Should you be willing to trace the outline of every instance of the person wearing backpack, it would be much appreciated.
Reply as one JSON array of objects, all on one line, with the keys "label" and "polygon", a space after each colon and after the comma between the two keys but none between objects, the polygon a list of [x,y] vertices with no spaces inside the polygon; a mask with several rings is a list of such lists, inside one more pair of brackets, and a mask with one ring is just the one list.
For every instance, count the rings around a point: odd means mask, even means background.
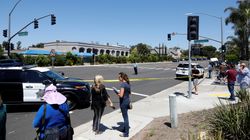
[{"label": "person wearing backpack", "polygon": [[72,128],[70,123],[69,108],[68,104],[66,102],[66,97],[57,91],[57,88],[52,84],[51,84],[45,88],[45,92],[43,97],[42,98],[45,102],[39,109],[35,117],[33,122],[33,126],[34,128],[38,128],[39,134],[37,139],[42,140],[71,140],[73,136],[73,128]]},{"label": "person wearing backpack", "polygon": [[104,85],[103,84],[103,76],[99,75],[96,75],[94,79],[94,84],[91,89],[92,100],[91,107],[91,108],[94,112],[93,123],[93,127],[92,129],[95,133],[95,135],[101,134],[102,133],[100,129],[100,124],[102,115],[106,106],[106,102],[108,101],[111,108],[115,109],[109,95],[108,94]]}]

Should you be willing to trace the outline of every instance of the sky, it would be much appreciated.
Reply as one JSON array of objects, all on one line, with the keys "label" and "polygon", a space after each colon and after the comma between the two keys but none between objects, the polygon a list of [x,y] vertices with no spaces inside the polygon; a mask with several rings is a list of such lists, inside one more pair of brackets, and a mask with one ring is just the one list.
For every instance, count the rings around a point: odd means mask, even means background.
[{"label": "sky", "polygon": [[[11,14],[11,37],[26,25],[35,19],[46,15],[53,14],[56,16],[56,25],[51,25],[51,21],[50,17],[39,20],[39,29],[34,29],[33,23],[22,31],[28,31],[28,36],[16,36],[11,40],[15,44],[20,40],[23,48],[40,43],[52,42],[57,40],[64,41],[80,42],[105,44],[130,46],[142,43],[149,45],[153,48],[163,44],[169,47],[179,47],[183,49],[188,49],[187,35],[176,35],[171,37],[171,41],[168,41],[167,34],[175,32],[182,34],[187,34],[187,13],[204,13],[209,15],[199,14],[192,14],[199,16],[199,35],[221,41],[221,24],[220,19],[211,16],[223,17],[223,40],[226,41],[228,36],[234,35],[231,24],[225,26],[224,19],[229,16],[229,12],[223,12],[227,7],[237,7],[237,0],[21,0]],[[1,29],[0,43],[8,40],[2,36],[2,30],[8,29],[8,20],[10,11],[19,0],[0,0],[0,31]],[[212,45],[219,49],[222,44],[213,41],[209,41],[203,45]]]}]

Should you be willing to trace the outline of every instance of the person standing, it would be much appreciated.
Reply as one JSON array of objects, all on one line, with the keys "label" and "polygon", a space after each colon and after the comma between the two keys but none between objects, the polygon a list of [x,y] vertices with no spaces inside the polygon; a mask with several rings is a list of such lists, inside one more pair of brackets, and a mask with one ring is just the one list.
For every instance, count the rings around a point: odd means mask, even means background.
[{"label": "person standing", "polygon": [[198,79],[200,76],[200,72],[195,65],[194,68],[192,70],[192,75],[193,83],[195,91],[194,94],[197,95],[198,95],[198,87],[197,89],[198,83]]},{"label": "person standing", "polygon": [[109,95],[108,94],[104,85],[103,84],[103,76],[99,75],[96,75],[94,79],[94,84],[91,89],[92,97],[92,101],[91,108],[94,112],[93,122],[93,126],[92,130],[97,134],[95,135],[103,133],[100,130],[100,123],[102,115],[106,106],[106,102],[109,101],[109,105],[114,109],[115,109]]},{"label": "person standing", "polygon": [[0,140],[6,140],[6,125],[7,115],[6,106],[7,105],[3,104],[1,93],[0,94]]},{"label": "person standing", "polygon": [[236,79],[237,73],[233,64],[231,64],[228,66],[228,70],[226,71],[226,75],[228,83],[227,82],[229,93],[230,91],[230,95],[229,100],[233,100],[233,101],[235,100],[234,87]]},{"label": "person standing", "polygon": [[210,62],[208,65],[208,74],[209,74],[208,78],[211,78],[211,76],[213,68]]},{"label": "person standing", "polygon": [[129,135],[129,125],[128,110],[130,102],[130,97],[131,91],[130,82],[128,77],[126,73],[120,72],[118,76],[119,81],[121,82],[120,85],[120,90],[117,94],[119,98],[120,103],[120,107],[122,114],[124,122],[124,128],[122,132],[124,132],[118,136],[123,137],[128,137]]},{"label": "person standing", "polygon": [[248,88],[250,79],[250,72],[248,68],[247,68],[245,63],[241,63],[240,66],[240,70],[239,68],[238,74],[239,78],[238,76],[238,81],[240,85],[240,89],[242,90],[246,90]]},{"label": "person standing", "polygon": [[135,75],[139,74],[138,73],[138,66],[136,62],[134,62],[133,66]]},{"label": "person standing", "polygon": [[[67,140],[71,140],[73,134],[71,135],[68,128],[70,126],[69,107],[67,103],[66,102],[66,97],[57,91],[57,88],[52,84],[51,84],[45,88],[45,93],[43,97],[42,98],[46,103],[42,105],[41,106],[38,111],[34,119],[33,123],[33,127],[35,128],[39,128],[40,130],[40,134],[39,139],[49,139]],[[60,132],[60,134],[56,134],[53,132]]]}]

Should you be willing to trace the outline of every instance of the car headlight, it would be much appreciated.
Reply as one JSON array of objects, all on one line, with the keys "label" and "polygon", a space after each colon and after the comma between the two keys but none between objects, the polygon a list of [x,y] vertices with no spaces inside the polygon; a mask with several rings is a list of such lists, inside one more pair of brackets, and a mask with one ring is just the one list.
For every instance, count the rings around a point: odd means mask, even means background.
[{"label": "car headlight", "polygon": [[76,89],[83,89],[81,90],[86,89],[88,88],[85,86],[75,86]]}]

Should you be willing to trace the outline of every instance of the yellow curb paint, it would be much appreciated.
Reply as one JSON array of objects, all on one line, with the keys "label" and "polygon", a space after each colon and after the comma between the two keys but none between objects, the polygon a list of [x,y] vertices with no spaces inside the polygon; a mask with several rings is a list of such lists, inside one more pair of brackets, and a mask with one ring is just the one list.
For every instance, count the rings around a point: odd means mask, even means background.
[{"label": "yellow curb paint", "polygon": [[[143,81],[158,80],[171,79],[175,79],[175,77],[170,77],[166,78],[130,78],[130,80],[131,82],[136,81]],[[119,80],[102,80],[105,82],[111,82],[109,83],[114,82],[119,82]],[[80,81],[89,82],[93,82],[93,80],[78,80]],[[188,78],[186,76],[182,78]]]},{"label": "yellow curb paint", "polygon": [[228,93],[212,93],[214,94],[209,94],[209,96],[214,96],[225,97],[229,97],[231,95]]}]

